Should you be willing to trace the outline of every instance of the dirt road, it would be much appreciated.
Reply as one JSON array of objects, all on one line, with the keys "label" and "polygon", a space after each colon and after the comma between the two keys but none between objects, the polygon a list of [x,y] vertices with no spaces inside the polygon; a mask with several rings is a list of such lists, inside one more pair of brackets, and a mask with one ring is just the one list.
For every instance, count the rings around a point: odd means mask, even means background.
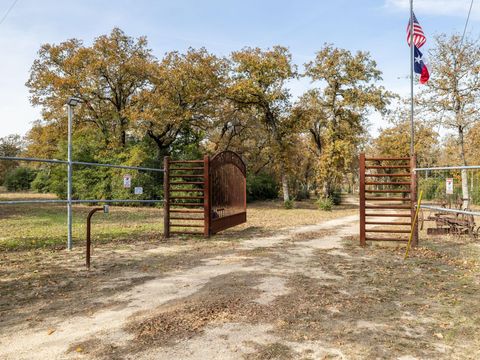
[{"label": "dirt road", "polygon": [[[180,269],[156,275],[154,270],[149,270],[147,280],[96,299],[97,308],[70,316],[54,313],[37,324],[22,322],[3,329],[0,338],[0,359],[243,359],[397,358],[402,359],[430,358],[474,358],[480,354],[478,337],[447,338],[447,330],[456,326],[450,322],[456,315],[467,316],[468,308],[475,303],[474,296],[463,298],[464,304],[453,313],[446,315],[440,297],[441,289],[425,287],[417,289],[418,283],[404,281],[421,275],[426,270],[416,263],[406,264],[401,261],[401,250],[396,247],[360,249],[351,239],[358,229],[357,216],[347,216],[318,224],[289,229],[271,237],[256,238],[240,241],[211,253]],[[145,275],[129,271],[109,280],[112,285]],[[436,295],[435,301],[424,297]],[[181,245],[177,251],[186,251]],[[153,255],[157,249],[148,249]]]}]

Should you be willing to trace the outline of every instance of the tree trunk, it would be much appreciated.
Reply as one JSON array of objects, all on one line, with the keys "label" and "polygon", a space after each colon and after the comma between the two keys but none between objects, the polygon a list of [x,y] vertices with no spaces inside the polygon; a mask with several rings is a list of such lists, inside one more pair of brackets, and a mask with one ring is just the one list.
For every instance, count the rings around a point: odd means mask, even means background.
[{"label": "tree trunk", "polygon": [[[466,209],[469,208],[469,194],[468,177],[468,173],[466,169],[462,169],[461,173],[462,191],[462,209]],[[465,153],[464,140],[464,136],[463,127],[459,126],[458,130],[459,132],[459,139],[461,151],[461,157],[463,165],[465,166],[467,165]]]},{"label": "tree trunk", "polygon": [[285,167],[282,163],[281,169],[281,173],[282,189],[284,202],[286,202],[290,200],[288,185],[288,177],[285,170]]}]

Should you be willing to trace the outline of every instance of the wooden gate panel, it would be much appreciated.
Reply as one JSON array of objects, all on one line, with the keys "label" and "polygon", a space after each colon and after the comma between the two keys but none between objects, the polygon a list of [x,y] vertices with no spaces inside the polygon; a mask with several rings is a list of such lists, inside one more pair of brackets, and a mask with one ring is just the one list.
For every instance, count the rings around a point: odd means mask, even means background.
[{"label": "wooden gate panel", "polygon": [[[209,236],[218,232],[237,225],[246,222],[246,166],[238,155],[230,151],[226,151],[218,154],[211,159],[208,155],[202,160],[185,160],[171,161],[168,156],[164,158],[164,234],[167,239],[172,234],[191,234]],[[203,227],[203,231],[198,230],[187,231],[181,228],[189,228],[198,229]]]},{"label": "wooden gate panel", "polygon": [[236,153],[229,151],[224,151],[213,157],[210,162],[210,233],[214,234],[220,231],[240,224],[246,222],[246,167],[243,161]]},{"label": "wooden gate panel", "polygon": [[[416,163],[415,157],[398,157],[392,158],[386,157],[366,158],[364,154],[360,154],[360,161],[360,245],[365,246],[367,241],[409,241],[404,237],[394,237],[390,234],[407,234],[411,232],[412,220],[415,214],[416,192],[416,179],[414,170]],[[410,218],[410,222],[400,221],[383,221],[372,219],[376,217]],[[414,227],[412,245],[416,245],[418,241],[418,226]],[[390,237],[377,237],[369,234],[388,234]],[[395,213],[394,210],[409,210],[409,213]],[[374,229],[368,226],[377,225]]]}]

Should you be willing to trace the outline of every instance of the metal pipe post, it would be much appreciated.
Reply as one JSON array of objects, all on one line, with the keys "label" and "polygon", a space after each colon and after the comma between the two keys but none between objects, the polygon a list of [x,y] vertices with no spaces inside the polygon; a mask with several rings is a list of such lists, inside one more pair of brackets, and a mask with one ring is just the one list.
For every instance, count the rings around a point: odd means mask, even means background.
[{"label": "metal pipe post", "polygon": [[104,208],[93,208],[89,213],[87,217],[86,238],[86,269],[90,269],[91,248],[91,219],[94,213],[98,211],[104,210]]},{"label": "metal pipe post", "polygon": [[359,191],[360,213],[360,245],[365,247],[366,243],[366,223],[365,216],[366,218],[365,199],[365,169],[366,171],[365,162],[365,153],[360,153],[359,170],[359,176],[360,182]]},{"label": "metal pipe post", "polygon": [[169,180],[170,174],[169,170],[170,166],[170,159],[167,155],[164,158],[164,235],[165,239],[170,238],[170,185]]},{"label": "metal pipe post", "polygon": [[414,74],[414,45],[413,41],[414,37],[413,14],[413,0],[410,0],[410,79],[411,101],[411,111],[410,115],[411,129],[410,155],[413,156],[415,152],[414,146],[415,144],[415,138],[414,115],[414,84],[413,80]]},{"label": "metal pipe post", "polygon": [[68,175],[67,192],[67,225],[68,229],[67,242],[67,246],[68,250],[72,250],[72,169],[72,131],[73,113],[73,109],[71,105],[67,103],[68,117],[68,152],[67,156],[68,166],[67,171]]}]

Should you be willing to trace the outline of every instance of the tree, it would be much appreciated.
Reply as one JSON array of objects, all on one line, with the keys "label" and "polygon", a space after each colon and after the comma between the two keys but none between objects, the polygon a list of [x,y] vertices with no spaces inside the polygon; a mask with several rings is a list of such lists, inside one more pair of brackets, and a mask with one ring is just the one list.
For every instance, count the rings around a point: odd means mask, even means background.
[{"label": "tree", "polygon": [[[19,156],[22,151],[23,151],[25,146],[24,142],[20,136],[16,134],[13,134],[0,138],[0,156],[4,156],[13,157]],[[18,162],[7,160],[0,160],[0,184],[4,183],[6,174],[11,171],[18,166]]]},{"label": "tree", "polygon": [[[405,111],[405,117],[400,121],[393,123],[393,126],[382,129],[380,129],[380,133],[373,142],[373,151],[378,154],[392,157],[401,156],[409,156],[410,150],[410,122]],[[417,156],[417,162],[420,167],[428,167],[433,166],[438,163],[440,153],[439,148],[438,133],[429,126],[418,120],[415,124],[415,136],[416,140],[415,147],[415,152]]]},{"label": "tree", "polygon": [[136,104],[131,117],[135,119],[136,132],[144,133],[156,143],[159,158],[170,153],[171,147],[176,143],[198,143],[204,137],[202,133],[210,127],[217,111],[217,106],[220,102],[225,81],[227,67],[225,61],[211,54],[206,49],[202,48],[198,50],[191,49],[185,54],[174,52],[168,53],[159,64],[151,66],[150,82],[152,86],[141,91],[135,99]]},{"label": "tree", "polygon": [[[429,111],[433,119],[446,129],[454,131],[457,136],[458,150],[463,165],[468,165],[465,146],[465,136],[471,126],[478,121],[478,117],[480,89],[480,49],[476,41],[465,38],[462,44],[462,36],[455,34],[448,37],[444,34],[435,37],[435,46],[430,53],[431,63],[431,76],[427,86],[420,96],[420,104]],[[469,194],[467,170],[462,170],[462,186],[463,208],[469,208]]]},{"label": "tree", "polygon": [[48,44],[42,45],[31,69],[30,77],[26,84],[31,94],[31,103],[42,107],[42,118],[48,122],[65,122],[66,115],[65,102],[71,96],[75,96],[83,100],[83,104],[76,111],[76,122],[81,126],[93,125],[103,136],[104,146],[112,144],[125,147],[128,127],[130,120],[126,115],[134,95],[148,85],[150,64],[154,61],[150,49],[147,48],[146,38],[142,37],[136,40],[128,36],[118,28],[114,28],[110,34],[98,37],[90,47],[84,46],[81,40],[75,39],[68,40],[57,45]]},{"label": "tree", "polygon": [[298,118],[302,119],[304,128],[311,138],[312,148],[318,158],[316,169],[319,179],[323,186],[324,196],[331,197],[341,183],[347,173],[351,172],[357,153],[357,149],[366,130],[367,116],[372,110],[384,111],[393,95],[382,87],[376,84],[381,78],[381,73],[376,67],[375,61],[371,59],[368,53],[360,52],[353,54],[347,50],[335,48],[328,44],[317,53],[314,61],[305,64],[305,75],[311,78],[317,87],[305,93],[296,106],[295,113]]},{"label": "tree", "polygon": [[286,86],[287,82],[297,77],[297,71],[290,53],[286,47],[276,46],[271,49],[263,50],[256,48],[246,48],[231,54],[232,70],[232,80],[227,92],[227,98],[234,102],[239,109],[254,111],[257,116],[251,118],[252,121],[259,121],[265,131],[271,149],[274,155],[274,162],[277,167],[281,177],[283,197],[285,202],[290,200],[288,181],[288,152],[294,145],[296,120],[290,116],[291,105],[290,98],[290,93]]}]

